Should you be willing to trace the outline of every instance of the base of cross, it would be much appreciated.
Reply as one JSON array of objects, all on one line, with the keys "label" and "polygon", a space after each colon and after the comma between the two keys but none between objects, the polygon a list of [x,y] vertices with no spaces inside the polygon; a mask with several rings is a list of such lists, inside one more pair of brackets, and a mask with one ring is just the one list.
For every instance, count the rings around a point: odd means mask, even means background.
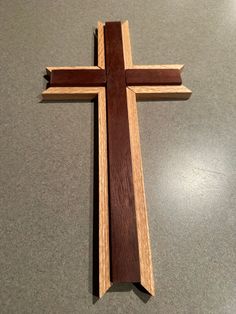
[{"label": "base of cross", "polygon": [[98,23],[98,66],[80,67],[48,67],[47,72],[49,79],[49,87],[42,94],[43,100],[89,100],[98,99],[98,120],[99,170],[99,262],[99,297],[103,295],[113,283],[124,282],[140,283],[148,294],[155,295],[147,210],[145,196],[136,100],[185,100],[190,97],[191,91],[182,85],[181,74],[184,65],[163,65],[143,66],[133,65],[129,32],[128,21],[123,23],[117,22]]}]

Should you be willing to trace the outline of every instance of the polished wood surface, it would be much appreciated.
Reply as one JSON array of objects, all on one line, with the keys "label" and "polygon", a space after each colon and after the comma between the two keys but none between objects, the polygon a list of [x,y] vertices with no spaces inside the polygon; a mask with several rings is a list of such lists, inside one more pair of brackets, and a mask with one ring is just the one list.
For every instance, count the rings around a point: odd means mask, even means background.
[{"label": "polished wood surface", "polygon": [[57,70],[52,70],[50,77],[50,86],[53,87],[75,87],[82,86],[86,87],[91,86],[105,86],[106,82],[106,75],[105,70],[99,69],[95,70],[85,69],[61,69]]},{"label": "polished wood surface", "polygon": [[176,69],[150,69],[146,68],[148,69],[127,69],[126,72],[126,85],[137,85],[135,86],[142,85],[140,86],[147,85],[179,85],[183,82],[182,81],[180,73],[180,70]]},{"label": "polished wood surface", "polygon": [[107,111],[108,133],[108,154],[109,176],[109,191],[111,243],[111,278],[112,282],[140,282],[140,274],[138,244],[136,222],[134,192],[133,184],[132,167],[130,144],[129,127],[127,101],[125,75],[121,23],[119,22],[108,23],[105,24],[105,52],[107,80]]}]

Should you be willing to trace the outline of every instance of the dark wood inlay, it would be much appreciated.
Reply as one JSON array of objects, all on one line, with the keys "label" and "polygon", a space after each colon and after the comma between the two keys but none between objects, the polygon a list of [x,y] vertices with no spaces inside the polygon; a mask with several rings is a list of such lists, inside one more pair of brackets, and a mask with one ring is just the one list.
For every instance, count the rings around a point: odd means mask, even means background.
[{"label": "dark wood inlay", "polygon": [[126,84],[129,85],[181,85],[181,82],[182,83],[180,70],[176,69],[129,69],[127,70],[126,71]]},{"label": "dark wood inlay", "polygon": [[108,142],[109,183],[110,213],[110,230],[111,252],[111,280],[114,282],[140,282],[140,277],[139,258],[134,195],[129,130],[126,90],[126,85],[124,63],[122,37],[121,22],[109,22],[105,24],[105,51],[107,82],[107,87],[106,91],[107,97]]},{"label": "dark wood inlay", "polygon": [[69,69],[65,70],[63,69],[59,69],[57,70],[52,70],[52,72],[50,78],[50,86],[53,87],[83,87],[104,86],[106,83],[106,74],[105,70],[100,69],[96,70],[82,69]]}]

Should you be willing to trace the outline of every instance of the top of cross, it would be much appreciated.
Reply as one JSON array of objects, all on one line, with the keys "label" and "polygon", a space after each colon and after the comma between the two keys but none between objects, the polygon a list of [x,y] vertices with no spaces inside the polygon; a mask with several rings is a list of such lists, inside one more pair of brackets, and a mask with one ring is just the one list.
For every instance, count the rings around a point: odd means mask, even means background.
[{"label": "top of cross", "polygon": [[[98,66],[90,66],[86,67],[82,66],[68,67],[47,67],[47,72],[49,76],[49,88],[42,93],[43,99],[47,100],[74,99],[84,99],[86,90],[80,94],[81,88],[88,87],[86,88],[103,87],[107,85],[107,56],[110,52],[106,48],[108,41],[111,43],[112,54],[120,55],[121,59],[119,63],[117,58],[113,66],[120,71],[124,70],[126,86],[130,88],[136,92],[138,98],[145,99],[187,99],[191,96],[191,91],[182,85],[181,74],[183,66],[178,64],[170,65],[133,65],[132,60],[131,50],[128,27],[128,22],[124,22],[121,27],[121,34],[123,47],[117,47],[117,38],[112,31],[112,27],[121,22],[107,22],[105,28],[105,34],[110,24],[110,39],[106,34],[104,42],[104,30],[103,23],[99,22],[98,25]],[[118,49],[123,50],[118,54]]]}]

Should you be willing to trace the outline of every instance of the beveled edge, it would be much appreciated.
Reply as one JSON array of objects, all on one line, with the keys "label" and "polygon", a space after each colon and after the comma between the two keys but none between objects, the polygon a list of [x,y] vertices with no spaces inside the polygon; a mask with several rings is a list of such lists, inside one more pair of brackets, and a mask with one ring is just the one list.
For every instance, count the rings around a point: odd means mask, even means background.
[{"label": "beveled edge", "polygon": [[162,85],[158,86],[129,86],[128,88],[133,91],[136,95],[137,100],[185,100],[189,99],[192,93],[192,91],[183,85],[168,85],[160,86]]}]

